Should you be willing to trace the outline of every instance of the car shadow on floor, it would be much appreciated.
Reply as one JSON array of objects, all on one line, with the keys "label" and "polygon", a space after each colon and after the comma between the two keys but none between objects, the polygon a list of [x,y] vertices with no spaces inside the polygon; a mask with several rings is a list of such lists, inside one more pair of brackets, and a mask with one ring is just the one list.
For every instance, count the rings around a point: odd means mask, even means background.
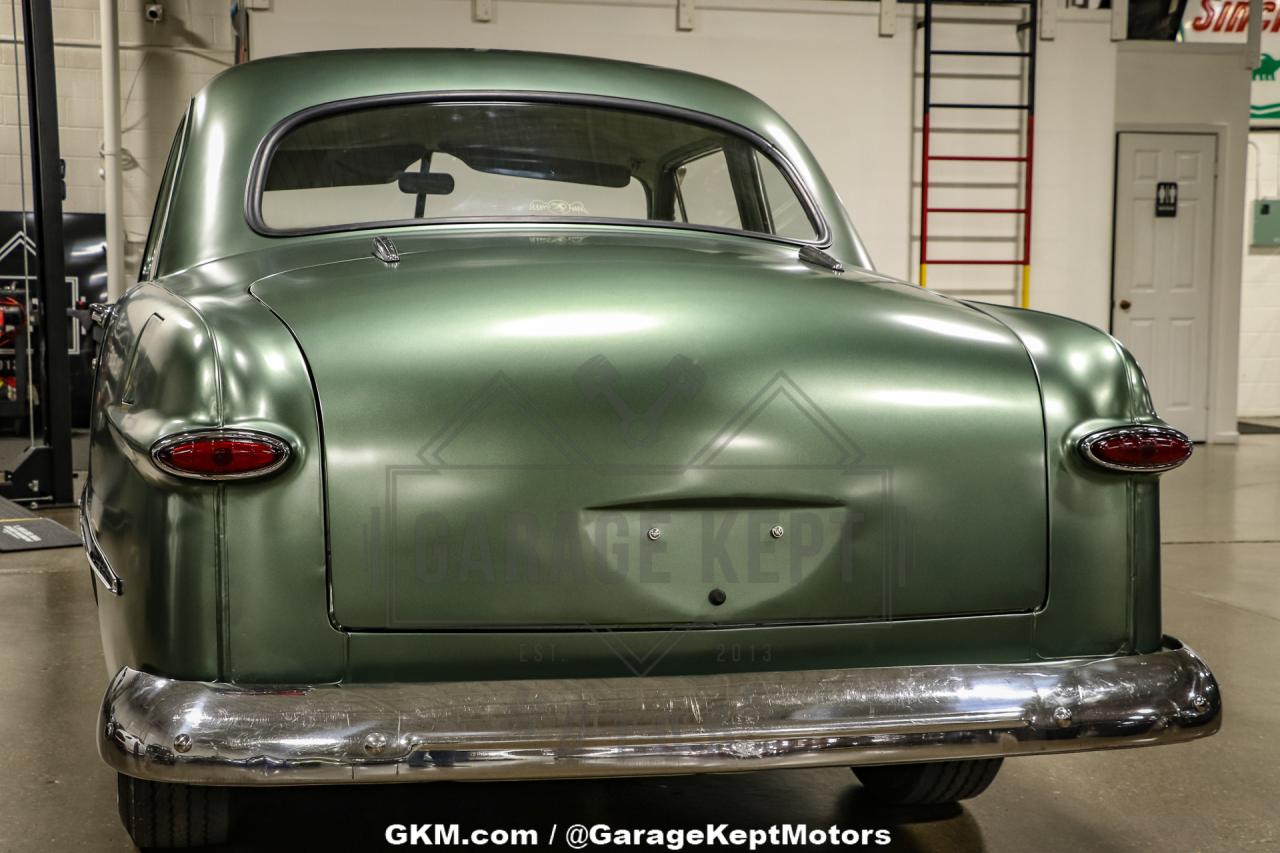
[{"label": "car shadow on floor", "polygon": [[[539,832],[537,849],[570,850],[565,838],[571,825],[606,825],[615,829],[704,829],[710,824],[750,830],[781,824],[803,824],[812,829],[889,829],[890,844],[876,845],[874,837],[854,848],[905,851],[983,851],[982,832],[971,814],[961,806],[887,808],[870,799],[843,767],[706,776],[550,782],[434,783],[237,791],[235,839],[224,850],[247,851],[292,849],[347,850],[404,849],[387,843],[387,826],[394,824],[457,824],[462,837],[474,830],[530,828]],[[647,850],[679,849],[664,843],[629,846],[588,845],[586,849]],[[744,846],[711,846],[703,849],[748,849]],[[552,827],[556,827],[555,845],[546,844]],[[774,850],[791,848],[768,844],[757,849]]]}]

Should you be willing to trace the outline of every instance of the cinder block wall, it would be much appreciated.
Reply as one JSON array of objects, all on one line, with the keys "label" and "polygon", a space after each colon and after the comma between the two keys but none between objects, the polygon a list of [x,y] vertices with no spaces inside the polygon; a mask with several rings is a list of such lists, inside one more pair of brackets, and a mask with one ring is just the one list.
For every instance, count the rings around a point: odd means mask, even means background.
[{"label": "cinder block wall", "polygon": [[[127,242],[126,273],[132,281],[173,132],[191,97],[213,76],[233,62],[233,43],[228,0],[163,0],[164,18],[159,24],[145,21],[141,0],[119,0],[118,11],[121,48],[120,63],[124,164],[124,207]],[[101,151],[103,118],[98,0],[53,0],[60,147],[67,169],[67,212],[104,212],[104,198]],[[28,210],[31,204],[29,165],[19,158],[19,146],[28,153],[24,57],[20,43],[15,48],[9,2],[0,4],[0,210],[21,210],[21,180],[26,174]],[[19,16],[18,42],[23,28]]]}]

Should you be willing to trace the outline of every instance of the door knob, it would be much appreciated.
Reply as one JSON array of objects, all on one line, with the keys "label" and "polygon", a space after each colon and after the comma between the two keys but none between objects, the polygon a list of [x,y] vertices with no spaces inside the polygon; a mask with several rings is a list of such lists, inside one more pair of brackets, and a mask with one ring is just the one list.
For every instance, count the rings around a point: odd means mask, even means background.
[{"label": "door knob", "polygon": [[1127,311],[1131,308],[1131,302],[1127,299],[1121,299],[1118,304],[1119,309]]}]

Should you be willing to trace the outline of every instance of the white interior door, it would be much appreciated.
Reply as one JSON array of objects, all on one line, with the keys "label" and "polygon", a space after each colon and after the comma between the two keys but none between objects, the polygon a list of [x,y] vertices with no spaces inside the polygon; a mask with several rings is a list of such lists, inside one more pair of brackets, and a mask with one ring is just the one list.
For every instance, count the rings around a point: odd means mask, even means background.
[{"label": "white interior door", "polygon": [[1145,372],[1157,412],[1165,420],[1198,441],[1207,439],[1209,324],[1215,185],[1216,137],[1206,134],[1120,133],[1118,149],[1112,323],[1113,332],[1135,355]]}]

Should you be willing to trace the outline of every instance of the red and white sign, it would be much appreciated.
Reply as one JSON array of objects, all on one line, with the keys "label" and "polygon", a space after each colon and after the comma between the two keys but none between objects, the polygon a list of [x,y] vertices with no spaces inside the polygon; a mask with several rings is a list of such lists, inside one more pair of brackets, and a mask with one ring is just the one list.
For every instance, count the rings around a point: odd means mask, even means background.
[{"label": "red and white sign", "polygon": [[[1266,0],[1263,5],[1262,32],[1262,52],[1259,67],[1254,70],[1251,94],[1251,124],[1262,126],[1280,125],[1280,83],[1276,78],[1280,68],[1280,2]],[[1245,43],[1250,15],[1250,4],[1245,0],[1199,0],[1198,6],[1189,3],[1183,18],[1180,38],[1187,42]]]}]

